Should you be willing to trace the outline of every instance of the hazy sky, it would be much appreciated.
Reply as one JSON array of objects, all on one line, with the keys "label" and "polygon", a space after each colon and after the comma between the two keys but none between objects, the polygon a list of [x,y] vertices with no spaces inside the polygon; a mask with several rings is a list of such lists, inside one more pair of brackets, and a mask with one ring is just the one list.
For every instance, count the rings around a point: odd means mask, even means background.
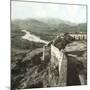
[{"label": "hazy sky", "polygon": [[[63,20],[67,20],[73,22],[81,23],[82,22],[86,22],[86,6],[74,5],[70,5],[58,4],[54,4],[38,3],[26,2],[22,2],[12,1],[11,6],[11,18],[14,19],[19,19],[34,18],[58,18]],[[74,0],[70,0],[72,1]]]}]

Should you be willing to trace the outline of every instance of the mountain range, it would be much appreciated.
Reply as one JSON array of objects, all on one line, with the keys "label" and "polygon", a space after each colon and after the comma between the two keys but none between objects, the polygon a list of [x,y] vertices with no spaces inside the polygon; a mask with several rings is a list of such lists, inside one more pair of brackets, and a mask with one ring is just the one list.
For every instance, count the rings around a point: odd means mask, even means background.
[{"label": "mountain range", "polygon": [[78,23],[80,24],[70,22],[68,21],[58,19],[52,18],[47,19],[49,18],[34,19],[29,18],[31,19],[19,20],[21,19],[13,20],[11,23],[11,29],[13,30],[19,28],[20,29],[24,29],[28,30],[32,32],[39,33],[53,33],[58,32],[56,33],[65,32],[82,32],[86,33],[87,29],[87,23]]}]

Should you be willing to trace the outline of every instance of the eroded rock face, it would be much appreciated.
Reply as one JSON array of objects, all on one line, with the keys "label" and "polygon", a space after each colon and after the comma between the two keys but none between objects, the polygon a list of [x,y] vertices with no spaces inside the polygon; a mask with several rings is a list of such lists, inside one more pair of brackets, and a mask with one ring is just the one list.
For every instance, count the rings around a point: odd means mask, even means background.
[{"label": "eroded rock face", "polygon": [[69,44],[65,47],[66,54],[67,52],[68,64],[68,71],[67,75],[68,73],[67,78],[68,79],[67,82],[69,83],[67,83],[69,86],[74,85],[79,85],[83,84],[86,85],[87,83],[87,61],[86,57],[88,57],[86,55],[87,51],[86,42],[80,41],[76,41],[78,42],[74,42]]}]

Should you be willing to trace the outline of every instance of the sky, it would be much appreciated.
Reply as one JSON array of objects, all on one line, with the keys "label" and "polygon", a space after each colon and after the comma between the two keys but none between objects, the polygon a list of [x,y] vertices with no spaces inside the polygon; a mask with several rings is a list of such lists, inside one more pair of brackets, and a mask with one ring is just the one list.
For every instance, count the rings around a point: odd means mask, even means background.
[{"label": "sky", "polygon": [[[24,2],[12,1],[11,4],[11,19],[20,19],[35,18],[56,18],[69,21],[77,23],[82,23],[86,22],[86,6],[74,5],[58,4],[54,4],[46,3],[48,4],[44,3],[40,3]],[[72,2],[76,0],[71,0]]]}]

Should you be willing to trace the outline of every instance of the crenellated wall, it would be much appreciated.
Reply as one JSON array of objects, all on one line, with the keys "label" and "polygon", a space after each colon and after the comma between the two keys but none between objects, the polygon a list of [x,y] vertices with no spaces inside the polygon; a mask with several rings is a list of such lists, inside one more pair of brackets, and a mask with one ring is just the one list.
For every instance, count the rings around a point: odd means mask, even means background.
[{"label": "crenellated wall", "polygon": [[73,37],[77,40],[86,40],[87,39],[87,35],[85,34],[79,34],[81,33],[75,34],[74,33],[69,35]]}]

